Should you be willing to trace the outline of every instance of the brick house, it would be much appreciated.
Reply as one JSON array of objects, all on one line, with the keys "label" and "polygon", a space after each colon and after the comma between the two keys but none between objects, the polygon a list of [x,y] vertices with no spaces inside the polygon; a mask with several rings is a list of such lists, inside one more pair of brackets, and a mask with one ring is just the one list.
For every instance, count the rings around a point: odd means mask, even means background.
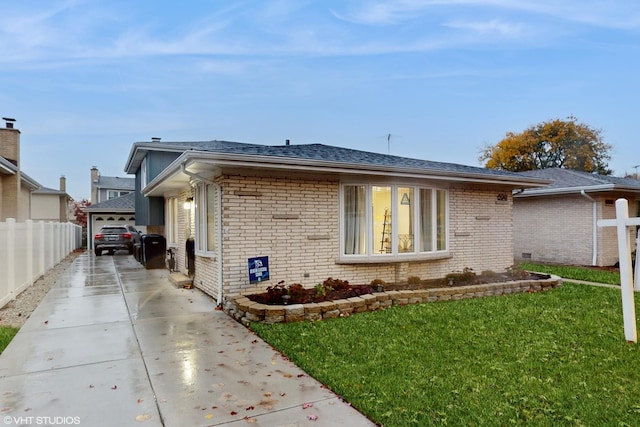
[{"label": "brick house", "polygon": [[68,205],[71,198],[66,192],[66,180],[63,175],[60,179],[60,190],[45,187],[25,173],[21,168],[20,157],[20,131],[14,127],[15,118],[3,118],[6,127],[0,129],[0,221],[4,221],[8,218],[12,218],[20,222],[27,220],[32,220],[58,222],[68,222]]},{"label": "brick house", "polygon": [[[549,181],[507,172],[468,166],[385,155],[317,144],[270,146],[219,141],[164,143],[157,141],[134,143],[124,171],[136,175],[136,217],[166,236],[168,246],[176,252],[177,268],[185,274],[187,238],[194,238],[195,254],[194,285],[222,302],[222,293],[231,294],[257,286],[265,287],[281,280],[311,287],[329,277],[346,279],[353,283],[367,283],[377,278],[390,282],[405,280],[410,276],[434,278],[468,267],[480,272],[486,270],[503,271],[513,264],[512,190],[541,187]],[[257,284],[250,283],[248,261],[255,257],[267,257],[271,280]]]},{"label": "brick house", "polygon": [[606,228],[597,227],[597,220],[615,218],[615,199],[624,198],[629,201],[630,216],[638,216],[640,212],[640,180],[600,175],[559,168],[551,168],[542,170],[523,172],[519,175],[535,178],[550,179],[551,183],[545,188],[530,188],[514,194],[513,201],[514,229],[514,258],[518,261],[548,262],[578,265],[611,266],[618,262],[616,230],[612,227]]}]

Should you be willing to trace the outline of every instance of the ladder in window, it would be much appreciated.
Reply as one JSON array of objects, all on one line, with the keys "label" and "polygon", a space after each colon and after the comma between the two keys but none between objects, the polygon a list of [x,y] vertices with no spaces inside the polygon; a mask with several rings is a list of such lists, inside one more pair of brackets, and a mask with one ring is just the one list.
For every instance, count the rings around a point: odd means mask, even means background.
[{"label": "ladder in window", "polygon": [[391,253],[391,225],[390,223],[391,219],[391,215],[388,208],[384,211],[384,216],[382,232],[380,253]]}]

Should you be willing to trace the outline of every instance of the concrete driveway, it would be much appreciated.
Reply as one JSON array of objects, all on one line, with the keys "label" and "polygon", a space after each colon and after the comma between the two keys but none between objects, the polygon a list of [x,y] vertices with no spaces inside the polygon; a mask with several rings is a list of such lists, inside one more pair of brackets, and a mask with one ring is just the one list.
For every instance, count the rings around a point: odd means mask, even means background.
[{"label": "concrete driveway", "polygon": [[119,252],[114,256],[96,257],[88,253],[79,256],[63,274],[11,343],[0,357],[0,398],[4,425],[157,426],[215,426],[219,425],[294,426],[374,426],[370,421],[274,350],[259,338],[215,308],[215,302],[198,290],[178,289],[169,282],[167,270],[147,270],[124,252]]}]

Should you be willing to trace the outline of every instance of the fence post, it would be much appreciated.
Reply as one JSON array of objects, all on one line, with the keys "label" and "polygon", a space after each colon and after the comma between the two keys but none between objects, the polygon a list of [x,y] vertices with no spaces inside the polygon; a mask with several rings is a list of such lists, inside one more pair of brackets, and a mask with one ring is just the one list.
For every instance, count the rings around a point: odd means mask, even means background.
[{"label": "fence post", "polygon": [[7,218],[6,221],[8,227],[7,230],[7,274],[9,295],[11,300],[15,299],[16,281],[15,267],[16,237],[16,220],[13,218]]},{"label": "fence post", "polygon": [[28,282],[30,287],[34,282],[34,245],[33,220],[26,220],[26,240],[27,272]]},{"label": "fence post", "polygon": [[630,249],[629,234],[627,222],[629,218],[628,203],[627,199],[618,199],[616,202],[616,219],[617,223],[616,227],[617,231],[619,258],[619,262],[621,285],[624,326],[625,337],[629,342],[637,342],[637,335],[634,292]]},{"label": "fence post", "polygon": [[39,254],[38,259],[38,276],[42,275],[46,272],[45,249],[45,241],[46,243],[45,232],[44,221],[38,221],[38,228],[39,229],[38,236],[38,250]]}]

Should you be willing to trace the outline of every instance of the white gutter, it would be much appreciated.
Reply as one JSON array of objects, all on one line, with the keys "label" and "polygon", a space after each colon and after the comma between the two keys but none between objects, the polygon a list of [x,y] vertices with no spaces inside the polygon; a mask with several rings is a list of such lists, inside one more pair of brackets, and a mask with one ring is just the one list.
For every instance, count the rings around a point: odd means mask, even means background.
[{"label": "white gutter", "polygon": [[208,184],[214,184],[214,182],[206,178],[194,173],[187,171],[185,165],[186,162],[182,162],[180,166],[181,166],[181,172],[188,176],[197,181],[204,182]]},{"label": "white gutter", "polygon": [[592,266],[596,266],[597,262],[597,202],[591,196],[587,195],[584,189],[580,190],[580,195],[586,198],[592,202],[592,246],[593,244],[592,253]]},{"label": "white gutter", "polygon": [[528,189],[526,192],[517,194],[517,197],[521,198],[525,197],[529,197],[554,195],[569,194],[577,191],[581,194],[586,190],[591,192],[602,191],[611,191],[617,188],[613,184],[600,184],[602,185],[582,186],[572,187],[550,188],[542,188]]}]

